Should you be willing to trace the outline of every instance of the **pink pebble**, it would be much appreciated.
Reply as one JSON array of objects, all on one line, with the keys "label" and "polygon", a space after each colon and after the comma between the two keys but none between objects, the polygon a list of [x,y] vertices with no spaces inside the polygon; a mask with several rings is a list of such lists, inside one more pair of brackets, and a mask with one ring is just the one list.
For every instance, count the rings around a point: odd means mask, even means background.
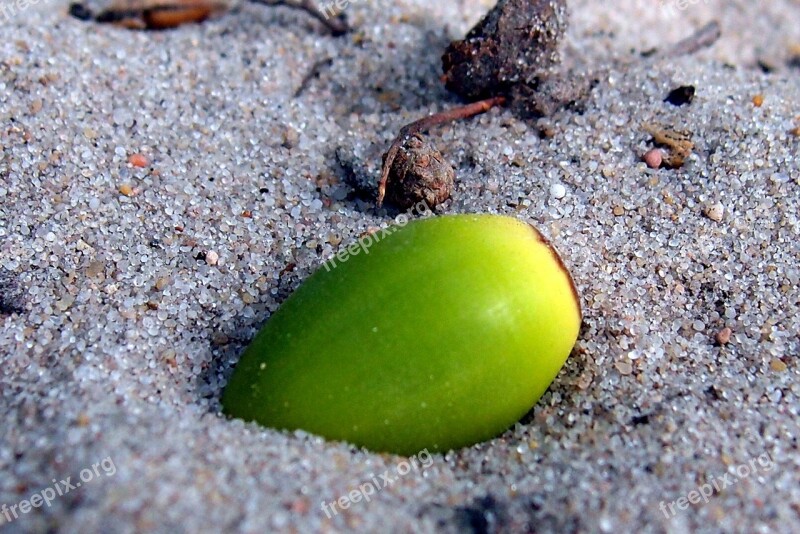
[{"label": "pink pebble", "polygon": [[661,166],[663,159],[663,155],[660,149],[655,148],[648,151],[644,154],[643,159],[647,166],[651,168],[658,168]]}]

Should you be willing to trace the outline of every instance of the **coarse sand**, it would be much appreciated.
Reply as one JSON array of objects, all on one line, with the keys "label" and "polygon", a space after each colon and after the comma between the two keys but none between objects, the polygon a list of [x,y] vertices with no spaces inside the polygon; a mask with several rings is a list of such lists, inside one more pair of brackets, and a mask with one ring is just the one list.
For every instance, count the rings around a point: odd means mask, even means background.
[{"label": "coarse sand", "polygon": [[[800,280],[800,1],[716,0],[570,1],[571,23],[563,50],[565,65],[596,69],[599,81],[582,111],[565,111],[539,121],[523,120],[503,109],[434,130],[430,138],[457,169],[456,189],[440,213],[498,212],[532,222],[554,243],[578,284],[585,315],[579,341],[563,370],[528,417],[496,439],[462,450],[411,459],[371,453],[299,432],[277,432],[220,416],[219,395],[244,347],[287,295],[325,260],[369,230],[389,224],[398,212],[373,206],[380,157],[402,124],[459,103],[440,83],[440,56],[449,41],[462,36],[494,2],[354,1],[346,9],[355,32],[336,39],[301,11],[249,4],[217,19],[164,32],[138,32],[69,18],[65,1],[4,1],[0,9],[0,512],[0,532],[334,532],[796,532],[800,523],[800,454],[798,450]],[[644,124],[691,131],[695,151],[679,169],[650,169],[641,157],[654,146]],[[714,47],[683,57],[652,56],[713,19],[719,20],[723,35]],[[663,101],[668,92],[683,84],[697,87],[693,103],[677,107]]]}]

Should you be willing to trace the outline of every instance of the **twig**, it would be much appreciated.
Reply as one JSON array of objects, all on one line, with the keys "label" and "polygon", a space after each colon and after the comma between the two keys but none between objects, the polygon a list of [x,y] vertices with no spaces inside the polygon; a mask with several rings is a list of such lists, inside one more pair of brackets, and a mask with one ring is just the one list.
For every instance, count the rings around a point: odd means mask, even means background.
[{"label": "twig", "polygon": [[670,48],[662,53],[655,54],[656,57],[675,57],[693,54],[700,50],[711,46],[718,40],[721,35],[721,29],[720,24],[716,21],[712,21],[699,29],[695,33],[671,46]]},{"label": "twig", "polygon": [[323,69],[328,67],[333,64],[333,60],[330,56],[326,58],[316,61],[308,72],[304,77],[294,94],[294,98],[298,98],[308,87],[313,79],[318,77]]},{"label": "twig", "polygon": [[113,4],[95,14],[92,9],[80,2],[75,2],[69,5],[69,14],[78,19],[86,21],[93,20],[100,23],[107,23],[116,24],[129,29],[164,29],[173,28],[185,23],[196,22],[201,22],[213,15],[227,10],[229,6],[222,0],[163,0],[163,2],[131,2],[124,4]]},{"label": "twig", "polygon": [[488,111],[494,107],[502,105],[506,102],[505,97],[500,96],[476,102],[430,115],[404,126],[392,143],[387,153],[383,164],[381,177],[378,188],[377,206],[381,207],[385,194],[387,181],[394,161],[402,145],[408,138],[433,126],[471,117]]},{"label": "twig", "polygon": [[[93,20],[103,23],[115,23],[133,29],[162,29],[175,27],[188,22],[201,22],[213,14],[225,11],[231,6],[223,0],[166,0],[162,2],[148,3],[141,0],[129,4],[113,5],[95,15],[90,8],[80,2],[71,3],[68,11],[73,17],[83,20]],[[303,10],[324,24],[334,36],[340,36],[351,30],[343,13],[335,16],[318,8],[314,0],[249,0],[255,3],[271,6],[283,6]]]},{"label": "twig", "polygon": [[327,27],[333,36],[340,36],[348,33],[351,29],[343,14],[335,16],[331,16],[320,10],[313,0],[249,0],[256,3],[273,6],[285,6],[303,10],[315,18]]}]

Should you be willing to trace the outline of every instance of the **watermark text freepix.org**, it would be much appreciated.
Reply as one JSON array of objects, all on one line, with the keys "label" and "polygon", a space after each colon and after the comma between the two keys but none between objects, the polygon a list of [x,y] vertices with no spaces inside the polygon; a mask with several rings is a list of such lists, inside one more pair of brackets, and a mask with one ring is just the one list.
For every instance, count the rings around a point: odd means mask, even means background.
[{"label": "watermark text freepix.org", "polygon": [[660,5],[669,9],[676,9],[680,11],[683,11],[694,5],[701,3],[706,4],[706,5],[710,3],[710,0],[659,0]]},{"label": "watermark text freepix.org", "polygon": [[12,505],[2,504],[0,508],[0,514],[8,524],[34,509],[40,507],[44,504],[49,507],[54,500],[65,495],[98,477],[102,473],[108,476],[113,476],[116,472],[116,466],[110,456],[101,461],[81,470],[78,477],[81,481],[73,481],[71,475],[61,480],[52,479],[53,485],[32,494],[29,498]]},{"label": "watermark text freepix.org", "polygon": [[769,454],[765,453],[751,460],[747,463],[739,465],[725,473],[719,478],[713,476],[703,485],[674,501],[668,503],[661,501],[658,506],[666,518],[672,518],[677,514],[677,510],[686,510],[690,504],[708,503],[710,497],[721,492],[726,488],[734,485],[739,481],[759,471],[759,467],[766,472],[774,469],[774,464]]},{"label": "watermark text freepix.org", "polygon": [[328,19],[338,16],[352,4],[363,0],[332,0],[328,2],[320,4],[320,10],[324,17]]},{"label": "watermark text freepix.org", "polygon": [[28,8],[41,2],[43,0],[2,0],[0,3],[0,22],[8,22],[15,16]]},{"label": "watermark text freepix.org", "polygon": [[321,502],[321,508],[328,518],[338,515],[340,511],[349,509],[351,505],[362,501],[369,502],[374,494],[391,485],[401,477],[409,474],[412,470],[416,471],[426,468],[433,464],[433,458],[426,448],[413,456],[396,464],[394,471],[386,470],[380,475],[369,474],[371,480],[358,485],[348,493],[330,502]]},{"label": "watermark text freepix.org", "polygon": [[369,248],[376,243],[394,233],[400,228],[404,227],[409,221],[409,215],[415,212],[420,215],[430,215],[434,213],[425,201],[421,201],[414,206],[406,213],[398,215],[395,219],[395,225],[380,229],[374,233],[368,234],[350,245],[342,249],[330,260],[324,263],[325,271],[330,271],[336,267],[339,263],[344,263],[351,257],[357,255],[361,252],[365,254],[369,254]]}]

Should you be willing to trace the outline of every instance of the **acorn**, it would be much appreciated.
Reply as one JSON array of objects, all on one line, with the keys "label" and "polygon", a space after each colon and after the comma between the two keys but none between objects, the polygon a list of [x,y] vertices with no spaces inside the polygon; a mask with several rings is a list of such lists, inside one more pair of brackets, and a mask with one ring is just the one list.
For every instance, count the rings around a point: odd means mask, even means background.
[{"label": "acorn", "polygon": [[225,414],[278,429],[300,429],[334,440],[345,441],[375,451],[411,455],[425,449],[442,452],[478,443],[501,434],[532,408],[557,375],[575,343],[581,322],[581,306],[572,278],[554,249],[535,228],[514,218],[494,215],[456,215],[428,218],[405,223],[405,219],[344,249],[302,284],[271,317],[243,354],[221,398]]}]

